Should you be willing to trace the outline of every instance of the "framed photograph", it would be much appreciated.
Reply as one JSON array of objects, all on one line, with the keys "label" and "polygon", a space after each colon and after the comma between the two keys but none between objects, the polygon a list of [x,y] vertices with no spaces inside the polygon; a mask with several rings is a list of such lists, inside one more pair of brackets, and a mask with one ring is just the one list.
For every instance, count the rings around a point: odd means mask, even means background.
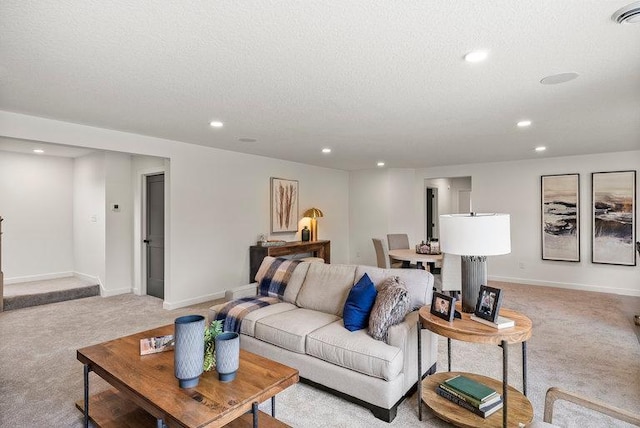
[{"label": "framed photograph", "polygon": [[580,240],[579,189],[579,174],[565,174],[561,175],[546,175],[541,177],[541,225],[542,259],[576,262],[580,262]]},{"label": "framed photograph", "polygon": [[271,215],[271,233],[295,233],[298,229],[298,181],[279,178],[271,177],[271,195],[270,199]]},{"label": "framed photograph", "polygon": [[497,321],[501,304],[502,297],[500,289],[482,285],[480,289],[479,296],[476,305],[474,315],[478,317],[494,323]]},{"label": "framed photograph", "polygon": [[636,262],[635,246],[636,236],[635,214],[636,206],[636,170],[605,172],[592,173],[592,263],[635,266]]},{"label": "framed photograph", "polygon": [[453,320],[455,312],[455,298],[447,295],[436,292],[434,292],[433,295],[430,309],[430,313],[434,315],[450,322]]}]

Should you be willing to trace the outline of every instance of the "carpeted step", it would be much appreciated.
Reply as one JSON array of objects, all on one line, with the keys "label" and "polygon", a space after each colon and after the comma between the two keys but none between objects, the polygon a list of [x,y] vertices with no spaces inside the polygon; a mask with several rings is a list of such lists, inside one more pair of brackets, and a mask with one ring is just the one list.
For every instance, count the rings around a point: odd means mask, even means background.
[{"label": "carpeted step", "polygon": [[90,285],[92,286],[87,286],[63,290],[33,294],[12,296],[4,298],[4,309],[5,311],[58,302],[96,296],[100,296],[100,289],[99,285]]}]

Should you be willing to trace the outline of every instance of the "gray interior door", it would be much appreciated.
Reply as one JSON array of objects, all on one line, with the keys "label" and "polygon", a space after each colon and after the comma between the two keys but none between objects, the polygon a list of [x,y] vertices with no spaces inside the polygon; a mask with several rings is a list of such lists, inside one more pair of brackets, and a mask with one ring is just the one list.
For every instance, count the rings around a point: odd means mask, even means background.
[{"label": "gray interior door", "polygon": [[146,238],[144,241],[147,247],[146,254],[147,268],[146,270],[147,294],[153,296],[164,299],[164,174],[151,175],[146,177]]}]

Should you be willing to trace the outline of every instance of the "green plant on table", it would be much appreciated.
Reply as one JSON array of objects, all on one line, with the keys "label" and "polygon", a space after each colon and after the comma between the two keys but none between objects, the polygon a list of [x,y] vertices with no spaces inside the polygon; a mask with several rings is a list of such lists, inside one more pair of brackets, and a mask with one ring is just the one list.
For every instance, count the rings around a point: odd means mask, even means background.
[{"label": "green plant on table", "polygon": [[204,337],[204,358],[203,371],[209,371],[214,368],[215,364],[215,356],[214,352],[215,348],[215,337],[223,332],[223,320],[213,320],[208,327],[205,328]]}]

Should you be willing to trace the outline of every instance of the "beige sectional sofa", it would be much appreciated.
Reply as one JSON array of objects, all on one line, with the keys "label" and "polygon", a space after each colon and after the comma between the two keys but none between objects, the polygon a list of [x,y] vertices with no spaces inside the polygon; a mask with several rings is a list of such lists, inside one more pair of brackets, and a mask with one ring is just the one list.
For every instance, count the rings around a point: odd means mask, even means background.
[{"label": "beige sectional sofa", "polygon": [[[417,383],[417,310],[410,312],[403,322],[389,328],[388,343],[371,338],[366,329],[350,332],[344,327],[342,316],[343,307],[351,288],[366,272],[377,288],[387,278],[393,275],[400,277],[406,284],[414,309],[431,302],[433,277],[429,272],[415,269],[388,269],[359,265],[345,265],[302,262],[294,269],[284,294],[284,301],[251,312],[241,321],[241,344],[242,348],[298,369],[302,380],[370,408],[376,417],[389,422],[394,419],[399,404]],[[437,339],[430,331],[422,330],[422,366],[426,372],[434,372],[437,355]],[[266,256],[256,276],[256,283],[226,291],[226,300],[256,295],[258,285],[274,258]],[[210,308],[210,319],[214,319],[221,305]]]}]

